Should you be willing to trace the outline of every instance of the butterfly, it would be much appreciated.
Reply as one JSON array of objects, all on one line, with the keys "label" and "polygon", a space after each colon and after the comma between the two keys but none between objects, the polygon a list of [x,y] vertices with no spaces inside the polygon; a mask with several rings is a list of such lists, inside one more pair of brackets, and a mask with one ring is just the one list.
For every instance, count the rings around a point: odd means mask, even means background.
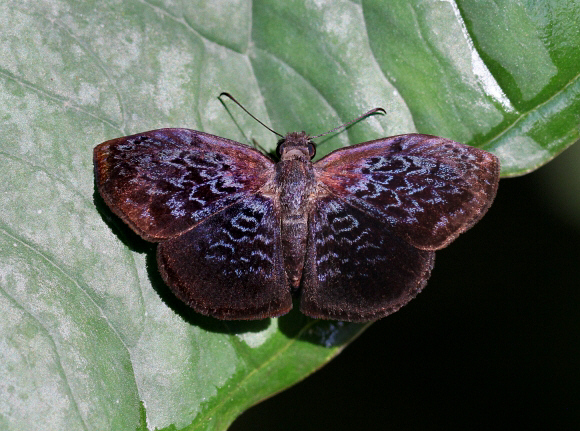
[{"label": "butterfly", "polygon": [[443,248],[481,219],[491,205],[498,188],[500,165],[496,155],[440,137],[422,134],[404,134],[341,148],[312,164],[316,146],[305,132],[289,133],[277,145],[278,163],[255,149],[231,140],[190,129],[166,128],[114,139],[98,145],[93,151],[97,189],[109,208],[145,240],[157,243],[157,261],[161,275],[174,294],[199,313],[222,319],[259,319],[283,315],[292,308],[292,296],[300,298],[300,311],[310,317],[360,322],[386,317],[410,301],[424,288],[434,265],[434,251]]}]

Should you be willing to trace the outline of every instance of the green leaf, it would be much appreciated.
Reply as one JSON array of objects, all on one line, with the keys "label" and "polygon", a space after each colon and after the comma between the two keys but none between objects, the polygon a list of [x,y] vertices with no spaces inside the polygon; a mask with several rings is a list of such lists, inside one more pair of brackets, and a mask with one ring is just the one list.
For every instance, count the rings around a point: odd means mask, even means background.
[{"label": "green leaf", "polygon": [[387,110],[387,116],[374,116],[325,141],[318,149],[319,157],[338,147],[390,135],[413,132],[432,133],[491,150],[501,157],[504,175],[519,175],[541,166],[578,139],[580,103],[580,36],[575,21],[580,5],[558,0],[539,7],[534,3],[500,1],[420,2],[398,1],[252,1],[173,2],[157,0],[110,3],[56,0],[36,2],[6,1],[0,4],[0,176],[0,394],[0,429],[93,429],[225,429],[242,410],[298,381],[327,362],[364,329],[365,325],[315,321],[295,311],[281,318],[257,322],[222,322],[197,315],[176,301],[158,277],[152,248],[134,238],[118,219],[110,217],[94,192],[91,149],[107,139],[162,127],[189,127],[273,150],[276,138],[237,108],[216,98],[221,91],[229,91],[258,117],[281,132],[305,130],[313,134],[322,133],[379,105]]}]

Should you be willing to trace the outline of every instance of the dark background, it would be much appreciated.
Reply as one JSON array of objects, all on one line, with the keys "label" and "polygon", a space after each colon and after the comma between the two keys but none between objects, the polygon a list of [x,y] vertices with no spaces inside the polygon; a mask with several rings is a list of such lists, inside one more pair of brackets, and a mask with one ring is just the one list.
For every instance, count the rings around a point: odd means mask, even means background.
[{"label": "dark background", "polygon": [[437,252],[435,268],[426,289],[408,305],[396,313],[374,324],[329,364],[302,382],[250,409],[235,421],[229,431],[264,430],[272,431],[293,430],[401,430],[580,429],[580,212],[576,213],[580,204],[580,148],[578,143],[548,165],[527,176],[501,180],[496,201],[482,221],[444,250]]}]

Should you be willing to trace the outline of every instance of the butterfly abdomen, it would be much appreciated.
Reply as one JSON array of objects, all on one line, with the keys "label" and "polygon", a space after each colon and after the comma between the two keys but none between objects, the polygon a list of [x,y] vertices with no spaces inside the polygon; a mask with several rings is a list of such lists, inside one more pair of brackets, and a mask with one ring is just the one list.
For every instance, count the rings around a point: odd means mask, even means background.
[{"label": "butterfly abdomen", "polygon": [[308,230],[308,215],[312,206],[311,198],[314,193],[316,185],[312,164],[309,159],[299,157],[291,160],[281,160],[276,167],[276,186],[278,190],[281,216],[281,236],[284,260],[284,265],[289,285],[293,292],[298,291],[303,271]]}]

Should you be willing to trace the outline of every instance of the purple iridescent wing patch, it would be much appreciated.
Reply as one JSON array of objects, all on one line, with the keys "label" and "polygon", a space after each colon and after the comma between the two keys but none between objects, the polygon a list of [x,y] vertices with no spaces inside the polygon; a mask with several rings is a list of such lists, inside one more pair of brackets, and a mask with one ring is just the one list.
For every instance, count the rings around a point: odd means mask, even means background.
[{"label": "purple iridescent wing patch", "polygon": [[148,241],[158,242],[182,233],[214,213],[220,211],[241,198],[255,193],[273,173],[274,163],[262,154],[244,145],[222,138],[189,129],[161,129],[107,141],[96,147],[94,152],[95,174],[99,192],[109,207],[141,236]]},{"label": "purple iridescent wing patch", "polygon": [[194,229],[158,245],[158,262],[162,276],[180,299],[201,313],[227,319],[244,319],[249,313],[254,318],[278,316],[289,311],[292,306],[291,296],[285,287],[284,264],[280,242],[279,214],[272,199],[259,194],[255,194],[234,204],[204,220]]},{"label": "purple iridescent wing patch", "polygon": [[460,234],[471,227],[485,214],[496,194],[499,176],[499,161],[494,155],[485,151],[436,136],[417,134],[407,134],[369,142],[335,151],[314,165],[319,179],[333,193],[353,206],[374,215],[388,225],[398,235],[416,247],[428,250],[436,250],[446,246]]},{"label": "purple iridescent wing patch", "polygon": [[348,204],[334,196],[328,195],[317,200],[311,219],[306,263],[304,272],[300,306],[303,313],[315,318],[328,318],[351,321],[368,321],[383,317],[397,310],[413,298],[425,285],[434,263],[434,252],[421,250],[409,244],[368,214]]}]

